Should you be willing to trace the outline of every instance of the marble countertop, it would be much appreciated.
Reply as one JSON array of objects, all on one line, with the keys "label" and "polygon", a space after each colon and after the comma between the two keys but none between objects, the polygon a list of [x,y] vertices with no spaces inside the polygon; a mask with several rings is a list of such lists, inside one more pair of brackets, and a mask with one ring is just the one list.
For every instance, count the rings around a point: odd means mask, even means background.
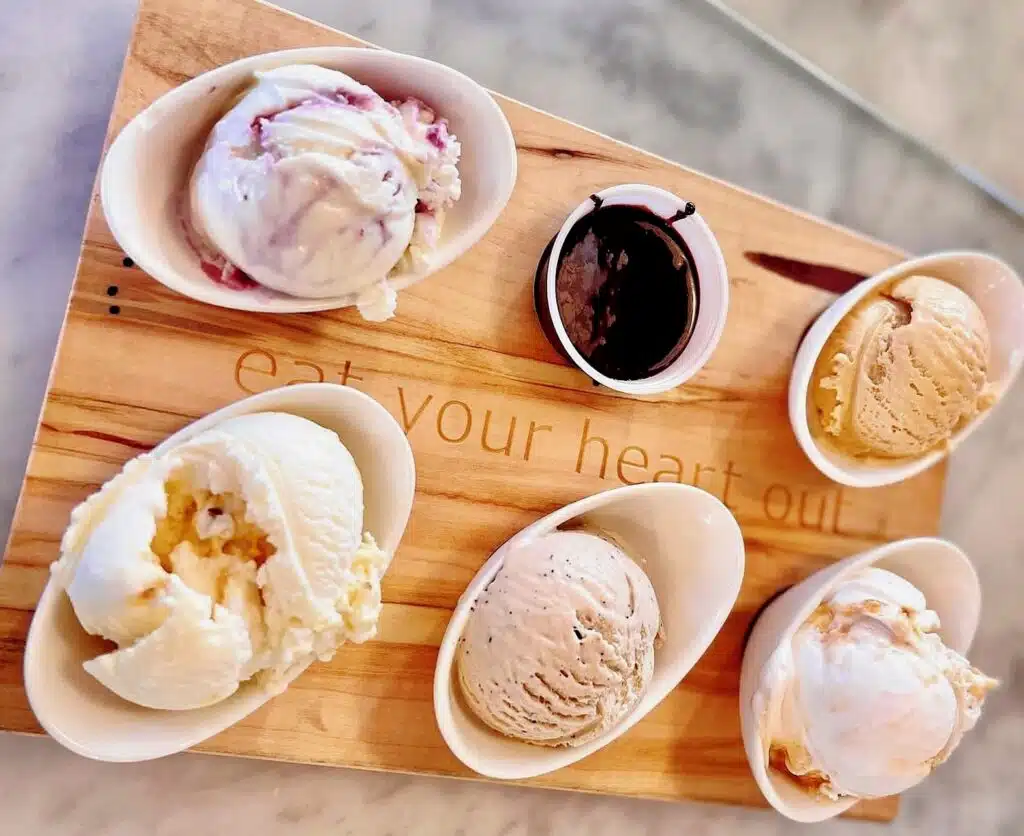
[{"label": "marble countertop", "polygon": [[[614,0],[595,0],[586,19],[570,14],[571,1],[528,0],[515,9],[497,0],[401,0],[340,4],[327,0],[291,0],[286,6],[393,48],[428,55],[466,70],[491,87],[679,160],[685,140],[686,162],[716,173],[717,156],[728,152],[735,180],[838,220],[858,225],[867,192],[847,179],[867,164],[843,142],[848,125],[809,100],[797,127],[775,125],[751,83],[753,58],[703,24],[698,3],[646,0],[627,11]],[[6,797],[0,832],[61,834],[220,833],[231,827],[257,833],[546,834],[782,834],[800,829],[770,812],[706,805],[645,802],[427,778],[369,773],[188,754],[137,765],[98,764],[78,758],[48,740],[0,735],[0,783]],[[75,265],[84,216],[134,8],[133,0],[52,1],[12,0],[0,29],[0,106],[6,115],[7,151],[0,163],[0,411],[5,444],[0,449],[0,537],[6,537]],[[973,659],[988,672],[1005,679],[981,723],[951,762],[908,796],[892,834],[1016,834],[1024,815],[1020,765],[1024,760],[1024,628],[1018,597],[1024,586],[1024,533],[1014,525],[1024,494],[1018,474],[1024,461],[1024,391],[1021,386],[954,458],[944,514],[944,533],[971,552],[978,566],[987,600]],[[934,233],[907,215],[913,201],[883,220],[899,244],[925,249]],[[971,239],[1004,251],[1021,247],[1020,228],[1001,220]],[[864,832],[876,826],[839,820],[816,829],[837,836]],[[903,187],[927,205],[926,174],[904,173]],[[700,71],[690,68],[674,48],[685,41],[704,50]],[[614,50],[613,60],[596,65],[587,57],[599,50]],[[664,85],[665,75],[691,92],[678,95]],[[710,126],[705,135],[684,130],[695,121]],[[889,202],[876,196],[874,222]],[[654,14],[665,24],[656,30],[645,24]],[[941,210],[971,212],[969,204]]]}]

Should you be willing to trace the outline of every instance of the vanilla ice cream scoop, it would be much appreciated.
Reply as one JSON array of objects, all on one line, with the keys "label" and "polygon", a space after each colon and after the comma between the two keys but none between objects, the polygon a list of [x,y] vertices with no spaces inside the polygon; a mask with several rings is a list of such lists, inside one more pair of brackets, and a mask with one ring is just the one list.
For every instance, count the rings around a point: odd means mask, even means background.
[{"label": "vanilla ice cream scoop", "polygon": [[315,659],[329,659],[343,641],[363,641],[373,636],[381,608],[380,582],[389,560],[363,529],[363,486],[356,464],[335,433],[301,417],[280,413],[262,413],[233,418],[159,456],[141,455],[74,511],[52,573],[67,592],[83,629],[117,644],[117,649],[85,662],[86,670],[122,698],[151,708],[188,709],[219,702],[250,678],[271,691],[281,690]]},{"label": "vanilla ice cream scoop", "polygon": [[966,293],[945,281],[916,274],[899,280],[881,293],[871,295],[854,308],[837,326],[816,363],[812,394],[822,432],[844,452],[857,456],[902,457],[919,456],[942,445],[993,401],[987,386],[990,349],[988,328],[979,307]]},{"label": "vanilla ice cream scoop", "polygon": [[351,296],[367,319],[385,319],[394,312],[395,292],[388,282],[389,274],[424,271],[438,239],[445,209],[461,196],[457,163],[462,149],[445,122],[417,99],[391,103],[343,73],[313,65],[291,65],[257,73],[255,85],[216,123],[190,180],[190,222],[209,246],[223,255],[225,284],[236,266],[257,283],[292,296],[314,298]]},{"label": "vanilla ice cream scoop", "polygon": [[592,533],[557,531],[511,549],[497,575],[478,598],[458,647],[456,661],[462,694],[475,715],[499,733],[531,743],[550,746],[576,746],[594,738],[623,718],[638,702],[653,675],[655,642],[660,626],[660,613],[653,588],[643,569],[614,544]]},{"label": "vanilla ice cream scoop", "polygon": [[903,578],[879,568],[867,568],[840,584],[788,641],[777,649],[766,666],[754,703],[761,716],[761,740],[768,765],[808,791],[835,800],[845,797],[871,798],[897,794],[918,783],[949,755],[977,720],[986,694],[997,684],[940,641],[938,615],[927,608],[923,594]]}]

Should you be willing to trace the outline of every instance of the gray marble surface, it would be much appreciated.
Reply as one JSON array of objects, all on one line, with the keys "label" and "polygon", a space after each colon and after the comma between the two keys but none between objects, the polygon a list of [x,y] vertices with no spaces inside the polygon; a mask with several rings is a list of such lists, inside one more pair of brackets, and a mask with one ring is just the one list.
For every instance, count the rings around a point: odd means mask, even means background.
[{"label": "gray marble surface", "polygon": [[[458,67],[499,91],[916,251],[963,246],[985,246],[1023,266],[1024,233],[1022,222],[964,185],[944,166],[896,139],[781,61],[771,59],[697,0],[592,0],[585,8],[571,0],[383,0],[375,3],[293,0],[287,6],[390,47],[426,55]],[[231,826],[257,833],[547,834],[782,834],[800,829],[771,813],[706,805],[649,803],[431,779],[187,755],[141,765],[102,765],[79,759],[47,740],[0,736],[0,784],[5,794],[0,833],[119,834],[221,833]],[[0,409],[5,444],[0,449],[0,538],[6,534],[72,277],[83,220],[134,5],[133,0],[5,0],[0,28],[0,111],[6,114],[7,153],[0,156]],[[974,555],[987,602],[974,657],[987,671],[1005,679],[978,728],[957,754],[924,785],[909,793],[893,834],[1018,834],[1024,817],[1024,621],[1018,599],[1024,584],[1024,534],[1015,524],[1024,494],[1018,474],[1024,461],[1024,392],[1019,385],[988,423],[954,458],[944,517],[944,532]],[[870,831],[872,825],[834,821],[816,830],[839,836]]]},{"label": "gray marble surface", "polygon": [[960,162],[967,164],[1024,202],[1024,167],[1020,163],[1019,149],[1024,141],[1024,98],[1019,91],[1021,74],[1024,70],[1024,4],[1011,0],[892,0],[828,3],[810,0],[727,0],[728,5],[870,101],[873,105]]}]

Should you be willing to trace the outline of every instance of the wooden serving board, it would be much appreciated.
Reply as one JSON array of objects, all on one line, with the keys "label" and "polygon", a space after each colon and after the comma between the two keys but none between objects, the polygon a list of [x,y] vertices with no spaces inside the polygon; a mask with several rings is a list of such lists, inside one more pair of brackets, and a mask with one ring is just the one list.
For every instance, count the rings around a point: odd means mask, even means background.
[{"label": "wooden serving board", "polygon": [[[709,490],[732,507],[746,535],[747,573],[735,612],[697,667],[660,707],[617,742],[578,764],[532,782],[537,785],[636,796],[763,805],[744,758],[736,698],[745,630],[767,597],[835,559],[890,539],[936,533],[945,471],[940,467],[899,486],[868,491],[842,489],[818,474],[796,446],[785,412],[790,362],[803,332],[833,295],[791,277],[820,264],[869,275],[899,260],[900,252],[500,97],[515,133],[520,161],[518,183],[509,206],[486,238],[447,270],[401,294],[397,318],[383,325],[364,322],[353,310],[299,315],[249,314],[206,306],[171,292],[124,261],[94,197],[70,304],[0,579],[0,729],[40,733],[23,691],[21,668],[25,634],[72,507],[116,473],[122,464],[187,423],[249,393],[298,381],[323,380],[353,385],[379,399],[406,428],[417,459],[418,492],[409,528],[384,585],[386,605],[378,641],[343,648],[332,663],[315,665],[282,696],[198,749],[285,760],[469,777],[440,738],[432,713],[431,686],[437,645],[460,593],[493,549],[520,528],[565,502],[627,482],[677,479]],[[657,398],[634,400],[597,387],[559,358],[542,334],[533,309],[533,277],[538,258],[569,210],[592,191],[631,180],[657,184],[694,201],[721,241],[730,273],[731,306],[725,335],[707,367],[687,385]],[[298,46],[362,43],[254,0],[143,0],[113,110],[109,137],[156,97],[201,72],[249,54]],[[861,816],[892,818],[895,798],[858,807]]]}]

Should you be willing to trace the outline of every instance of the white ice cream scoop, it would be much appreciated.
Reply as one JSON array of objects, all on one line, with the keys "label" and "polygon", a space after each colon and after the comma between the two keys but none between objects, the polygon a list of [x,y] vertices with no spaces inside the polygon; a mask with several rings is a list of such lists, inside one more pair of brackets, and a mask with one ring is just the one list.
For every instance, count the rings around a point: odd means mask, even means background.
[{"label": "white ice cream scoop", "polygon": [[336,433],[302,417],[279,411],[231,418],[162,455],[142,455],[74,511],[53,574],[66,590],[83,628],[118,644],[118,649],[86,662],[84,668],[117,694],[144,707],[182,710],[202,707],[227,697],[253,675],[261,687],[279,692],[315,659],[329,659],[341,643],[372,638],[381,607],[380,581],[390,559],[363,530],[363,485],[357,466]]},{"label": "white ice cream scoop", "polygon": [[745,651],[741,677],[741,714],[746,752],[756,779],[768,800],[783,814],[800,821],[819,821],[838,814],[860,799],[897,794],[923,780],[935,766],[945,760],[976,721],[986,692],[996,684],[962,658],[977,624],[980,597],[976,577],[965,555],[946,541],[925,538],[898,542],[848,559],[814,575],[773,602],[758,619]]},{"label": "white ice cream scoop", "polygon": [[[374,533],[384,554],[394,554],[411,511],[415,474],[411,450],[400,426],[379,403],[350,387],[328,384],[306,384],[275,389],[238,402],[188,426],[127,470],[129,479],[98,495],[97,502],[72,528],[67,547],[79,555],[51,577],[33,616],[25,652],[25,682],[29,701],[38,720],[56,740],[81,755],[109,761],[140,761],[180,751],[223,730],[263,704],[315,657],[326,654],[339,637],[368,638],[365,616],[379,610],[379,599],[348,595],[347,591],[373,588],[372,567],[360,565],[359,533],[351,494],[362,474],[362,526]],[[222,572],[232,549],[170,538],[142,511],[173,503],[164,481],[154,480],[150,462],[187,459],[219,434],[217,427],[228,428],[236,442],[231,456],[194,458],[214,492],[251,478],[245,491],[247,514],[228,525],[218,522],[230,508],[206,501],[198,508],[214,518],[201,528],[210,541],[225,537],[244,550],[264,548],[251,539],[250,521],[273,529],[275,520],[286,520],[285,530],[268,539],[274,550],[261,565],[267,601],[255,625],[242,595],[248,576]],[[337,433],[351,455],[345,462],[311,461],[326,454],[294,433],[267,440],[263,422],[283,419],[318,424],[325,434]],[[319,552],[347,539],[357,548],[347,565],[332,562]],[[272,666],[271,682],[252,677],[238,685],[256,660]],[[157,705],[155,698],[205,706],[169,712],[130,702]],[[240,466],[258,435],[264,467]],[[350,495],[322,514],[315,509],[324,498],[348,490]],[[334,470],[357,472],[357,480],[341,477],[348,487],[330,484]],[[296,492],[280,497],[289,473],[298,475]],[[110,520],[125,522],[126,530],[99,531]],[[92,632],[118,640],[120,650],[88,634]],[[212,592],[223,585],[224,601],[213,607]],[[331,533],[318,526],[325,514]],[[169,551],[160,545],[166,540],[177,545]],[[266,567],[281,555],[273,573]],[[267,641],[261,657],[258,636]],[[74,610],[64,587],[71,586]]]},{"label": "white ice cream scoop", "polygon": [[871,798],[897,794],[920,782],[947,757],[978,718],[984,694],[996,684],[943,644],[935,631],[939,626],[938,616],[926,607],[924,596],[907,581],[881,568],[867,568],[838,584],[787,644],[783,643],[770,660],[755,701],[766,714],[761,734],[770,765],[806,788],[834,800],[846,797]]}]

